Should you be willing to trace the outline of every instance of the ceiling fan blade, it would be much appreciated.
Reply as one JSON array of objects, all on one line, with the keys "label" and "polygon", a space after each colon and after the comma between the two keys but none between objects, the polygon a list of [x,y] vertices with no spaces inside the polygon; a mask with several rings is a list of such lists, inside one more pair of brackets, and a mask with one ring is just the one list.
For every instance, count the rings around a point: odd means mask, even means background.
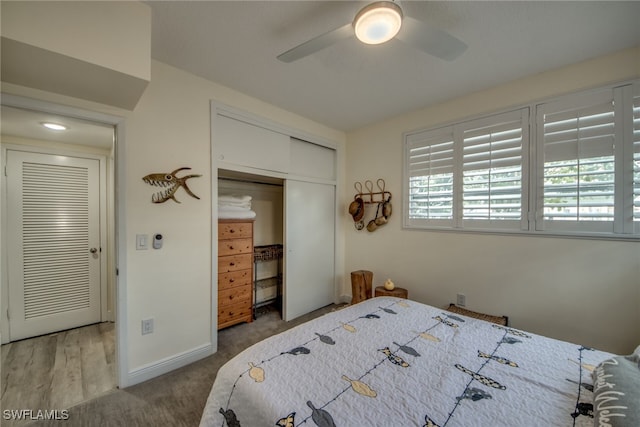
[{"label": "ceiling fan blade", "polygon": [[337,42],[350,37],[354,35],[353,25],[350,23],[307,41],[277,56],[280,61],[287,63],[289,63],[307,56],[325,48]]},{"label": "ceiling fan blade", "polygon": [[429,54],[444,60],[451,61],[458,57],[467,49],[467,45],[462,41],[443,30],[437,28],[407,16],[404,16],[402,27],[396,38],[412,46]]}]

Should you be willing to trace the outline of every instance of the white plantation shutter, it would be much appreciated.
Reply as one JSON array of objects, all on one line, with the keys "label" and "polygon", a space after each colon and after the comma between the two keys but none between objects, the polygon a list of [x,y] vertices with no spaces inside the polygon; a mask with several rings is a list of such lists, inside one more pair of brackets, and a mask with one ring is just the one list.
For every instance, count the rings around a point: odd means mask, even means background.
[{"label": "white plantation shutter", "polygon": [[635,92],[633,98],[633,116],[632,134],[633,160],[633,219],[635,231],[636,233],[640,233],[640,83],[635,86]]},{"label": "white plantation shutter", "polygon": [[452,225],[453,215],[453,187],[454,153],[453,133],[451,126],[426,132],[422,132],[407,137],[405,149],[405,158],[409,184],[408,211],[409,220],[430,220],[431,225]]},{"label": "white plantation shutter", "polygon": [[404,138],[405,161],[404,166],[404,225],[408,227],[513,232],[591,237],[640,238],[640,80],[629,82],[556,98],[505,113],[496,114],[439,128],[407,133]]},{"label": "white plantation shutter", "polygon": [[539,171],[538,208],[542,210],[538,228],[547,230],[557,228],[570,231],[613,232],[615,200],[615,144],[616,138],[615,115],[612,89],[600,92],[569,98],[564,98],[559,101],[540,105],[537,110],[539,146]]},{"label": "white plantation shutter", "polygon": [[475,221],[500,221],[492,224],[497,227],[520,229],[523,209],[523,175],[524,141],[528,141],[528,108],[464,123],[462,127],[462,217],[465,227],[474,225]]},{"label": "white plantation shutter", "polygon": [[440,226],[461,228],[470,227],[513,229],[521,229],[523,206],[523,164],[526,157],[525,142],[528,136],[528,108],[517,110],[455,125],[407,135],[405,141],[405,168],[407,172],[408,192],[408,225],[426,223],[430,226]]}]

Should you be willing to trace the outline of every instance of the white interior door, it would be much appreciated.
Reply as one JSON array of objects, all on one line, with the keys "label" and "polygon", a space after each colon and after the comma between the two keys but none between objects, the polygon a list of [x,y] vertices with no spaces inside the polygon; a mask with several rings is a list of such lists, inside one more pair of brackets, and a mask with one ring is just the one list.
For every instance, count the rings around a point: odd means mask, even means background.
[{"label": "white interior door", "polygon": [[100,286],[100,205],[99,160],[7,150],[7,214],[10,333],[11,341],[71,328],[101,321]]},{"label": "white interior door", "polygon": [[283,318],[287,321],[334,302],[335,286],[335,185],[285,180],[285,214],[284,219],[285,237]]}]

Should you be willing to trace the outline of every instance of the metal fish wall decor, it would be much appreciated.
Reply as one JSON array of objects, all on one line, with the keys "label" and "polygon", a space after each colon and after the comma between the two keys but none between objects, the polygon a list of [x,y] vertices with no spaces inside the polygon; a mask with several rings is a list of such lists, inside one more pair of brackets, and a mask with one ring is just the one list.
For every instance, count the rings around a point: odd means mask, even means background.
[{"label": "metal fish wall decor", "polygon": [[179,171],[192,169],[188,167],[183,167],[177,169],[170,173],[154,173],[146,175],[142,179],[144,182],[150,185],[166,188],[166,190],[162,190],[152,195],[152,203],[163,203],[171,199],[178,203],[182,203],[175,198],[176,191],[181,187],[191,196],[197,199],[201,199],[191,191],[187,185],[186,181],[191,178],[203,176],[199,174],[194,174],[178,177],[176,175]]}]

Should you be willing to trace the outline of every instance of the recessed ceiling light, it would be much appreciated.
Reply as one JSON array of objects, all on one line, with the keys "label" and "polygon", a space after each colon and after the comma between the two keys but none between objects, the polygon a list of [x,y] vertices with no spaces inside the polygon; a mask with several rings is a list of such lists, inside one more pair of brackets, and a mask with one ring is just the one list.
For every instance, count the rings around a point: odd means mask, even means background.
[{"label": "recessed ceiling light", "polygon": [[51,130],[60,131],[66,130],[68,128],[65,126],[60,124],[48,122],[45,122],[41,123],[43,126]]}]

